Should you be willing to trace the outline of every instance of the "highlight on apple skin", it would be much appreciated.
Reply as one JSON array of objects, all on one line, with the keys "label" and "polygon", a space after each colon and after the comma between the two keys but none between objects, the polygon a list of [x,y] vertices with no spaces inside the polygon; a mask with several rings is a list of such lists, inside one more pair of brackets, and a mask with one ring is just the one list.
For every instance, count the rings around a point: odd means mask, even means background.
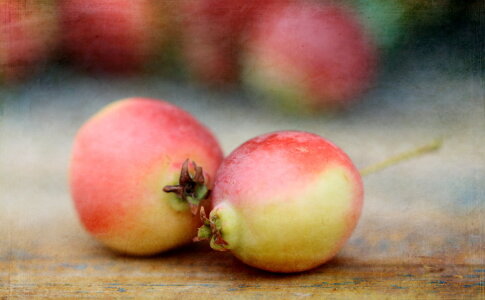
[{"label": "highlight on apple skin", "polygon": [[28,0],[26,1],[10,0],[4,0],[0,2],[0,83],[13,84],[26,79],[42,69],[46,65],[53,53],[58,43],[58,32],[59,28],[57,10],[52,0],[43,1]]},{"label": "highlight on apple skin", "polygon": [[178,185],[181,166],[188,159],[202,168],[206,186],[212,188],[214,175],[223,157],[219,144],[211,132],[187,112],[169,103],[152,99],[132,98],[115,102],[103,109],[87,121],[77,133],[73,148],[70,166],[70,185],[72,198],[80,220],[85,228],[90,234],[110,248],[119,252],[134,255],[152,255],[191,242],[200,224],[200,218],[192,214],[188,203],[181,201],[176,194],[163,192],[163,188],[168,185]]},{"label": "highlight on apple skin", "polygon": [[317,135],[299,131],[281,131],[263,135],[250,140],[240,146],[224,159],[217,173],[212,194],[213,209],[208,219],[202,214],[204,225],[199,229],[198,240],[209,239],[211,247],[217,250],[228,250],[244,263],[257,268],[274,272],[298,272],[311,269],[324,263],[336,255],[354,230],[360,216],[363,203],[363,187],[360,174],[346,154],[336,146]]},{"label": "highlight on apple skin", "polygon": [[159,55],[163,55],[163,47],[170,35],[170,22],[168,16],[169,12],[168,7],[169,1],[145,0],[134,1],[130,0],[65,0],[59,2],[62,24],[62,37],[63,49],[75,65],[89,71],[102,73],[119,74],[132,74],[144,71]]},{"label": "highlight on apple skin", "polygon": [[243,69],[243,81],[249,89],[261,94],[276,106],[291,112],[311,113],[339,110],[347,107],[358,99],[371,85],[375,77],[377,66],[377,50],[372,39],[360,23],[357,14],[349,7],[336,3],[301,1],[274,6],[260,17],[252,32],[248,34],[246,49],[242,59]]}]

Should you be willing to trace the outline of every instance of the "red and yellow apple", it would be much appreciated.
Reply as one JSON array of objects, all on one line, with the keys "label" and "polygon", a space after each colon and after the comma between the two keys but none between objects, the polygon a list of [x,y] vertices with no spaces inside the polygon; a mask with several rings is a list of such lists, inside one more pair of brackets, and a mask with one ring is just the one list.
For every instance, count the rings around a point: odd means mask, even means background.
[{"label": "red and yellow apple", "polygon": [[310,113],[317,111],[328,111],[347,107],[361,95],[371,84],[376,73],[377,51],[372,40],[361,25],[355,12],[347,6],[325,2],[300,1],[274,6],[259,18],[259,22],[248,36],[246,50],[243,60],[244,69],[243,80],[250,89],[262,94],[278,106],[291,111]]},{"label": "red and yellow apple", "polygon": [[148,255],[164,251],[190,242],[195,235],[200,222],[199,218],[191,213],[188,203],[181,201],[176,194],[163,192],[164,186],[178,184],[180,170],[185,160],[189,159],[202,167],[206,186],[211,188],[215,173],[222,159],[222,153],[217,141],[207,128],[185,111],[167,102],[150,99],[134,98],[115,102],[103,109],[86,122],[78,132],[75,139],[70,166],[70,184],[72,197],[79,217],[86,230],[105,245],[119,252],[135,255]]},{"label": "red and yellow apple", "polygon": [[133,73],[143,71],[163,53],[163,47],[170,35],[169,9],[169,1],[145,0],[65,0],[60,2],[60,9],[62,20],[62,33],[64,49],[69,56],[78,66],[91,71],[119,74]]},{"label": "red and yellow apple", "polygon": [[21,1],[17,0],[2,0],[0,3],[0,82],[13,83],[20,81],[35,73],[45,65],[56,48],[58,40],[58,21],[56,9],[52,0],[43,1],[25,0]]},{"label": "red and yellow apple", "polygon": [[210,238],[212,247],[217,250],[229,250],[244,263],[260,269],[276,272],[296,272],[308,270],[322,264],[335,256],[350,236],[358,221],[363,203],[363,187],[360,174],[346,154],[335,145],[315,134],[297,131],[281,131],[260,136],[252,139],[243,144],[226,157],[217,172],[212,195],[213,209],[205,223],[199,230],[198,239]]}]

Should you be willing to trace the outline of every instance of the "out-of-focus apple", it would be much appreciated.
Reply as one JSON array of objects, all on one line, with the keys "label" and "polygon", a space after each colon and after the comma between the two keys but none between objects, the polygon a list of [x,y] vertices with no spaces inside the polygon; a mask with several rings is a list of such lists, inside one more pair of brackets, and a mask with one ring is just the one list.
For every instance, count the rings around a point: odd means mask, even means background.
[{"label": "out-of-focus apple", "polygon": [[180,6],[182,18],[182,54],[188,72],[193,79],[205,85],[217,87],[226,86],[236,83],[239,77],[239,60],[240,48],[244,34],[253,23],[266,9],[274,0],[267,1],[263,0],[184,0]]},{"label": "out-of-focus apple", "polygon": [[355,12],[346,6],[322,2],[294,2],[273,7],[262,16],[248,38],[247,51],[244,56],[244,82],[252,89],[263,94],[281,107],[294,111],[304,112],[327,111],[346,107],[357,99],[371,84],[376,73],[377,59],[377,51],[373,42],[361,25]]},{"label": "out-of-focus apple", "polygon": [[45,65],[56,48],[58,40],[58,19],[56,9],[53,2],[49,0],[45,1],[25,0],[2,0],[0,3],[0,82],[8,83],[12,83],[20,81],[35,73]]},{"label": "out-of-focus apple", "polygon": [[144,0],[65,0],[60,2],[60,9],[63,27],[62,34],[64,48],[71,60],[83,68],[91,71],[118,74],[126,74],[144,71],[163,54],[163,47],[170,35],[170,26],[169,15],[170,1]]}]

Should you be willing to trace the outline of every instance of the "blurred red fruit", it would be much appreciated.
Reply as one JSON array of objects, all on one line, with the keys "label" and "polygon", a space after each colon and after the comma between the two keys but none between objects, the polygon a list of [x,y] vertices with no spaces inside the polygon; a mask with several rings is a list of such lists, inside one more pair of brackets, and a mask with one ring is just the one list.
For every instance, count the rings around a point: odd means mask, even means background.
[{"label": "blurred red fruit", "polygon": [[183,21],[182,29],[183,33],[182,51],[188,71],[195,80],[210,86],[233,84],[238,81],[239,69],[239,51],[243,34],[253,22],[266,8],[273,1],[255,0],[184,0],[181,9]]},{"label": "blurred red fruit", "polygon": [[145,0],[65,0],[60,2],[63,26],[63,41],[65,49],[75,63],[90,71],[114,73],[132,73],[144,70],[150,62],[154,60],[167,38],[168,33],[167,8],[167,1]]},{"label": "blurred red fruit", "polygon": [[58,20],[54,5],[51,1],[31,1],[5,0],[0,2],[0,82],[12,83],[22,80],[36,72],[47,62],[49,57],[56,48],[57,40]]},{"label": "blurred red fruit", "polygon": [[331,110],[347,106],[358,98],[371,84],[376,72],[377,51],[373,43],[359,23],[357,17],[351,9],[345,6],[327,3],[307,2],[297,2],[275,6],[264,15],[248,38],[247,52],[244,59],[244,80],[249,87],[264,94],[288,110],[308,112]]}]

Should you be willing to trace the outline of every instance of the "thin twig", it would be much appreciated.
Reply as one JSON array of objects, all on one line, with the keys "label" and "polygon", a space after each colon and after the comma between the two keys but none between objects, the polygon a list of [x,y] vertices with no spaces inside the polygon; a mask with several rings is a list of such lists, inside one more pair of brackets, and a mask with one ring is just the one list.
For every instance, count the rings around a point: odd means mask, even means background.
[{"label": "thin twig", "polygon": [[419,147],[414,149],[397,155],[375,164],[371,165],[360,170],[361,176],[365,176],[376,172],[409,159],[431,152],[435,151],[440,149],[443,143],[443,139],[440,138],[435,140],[428,144]]}]

